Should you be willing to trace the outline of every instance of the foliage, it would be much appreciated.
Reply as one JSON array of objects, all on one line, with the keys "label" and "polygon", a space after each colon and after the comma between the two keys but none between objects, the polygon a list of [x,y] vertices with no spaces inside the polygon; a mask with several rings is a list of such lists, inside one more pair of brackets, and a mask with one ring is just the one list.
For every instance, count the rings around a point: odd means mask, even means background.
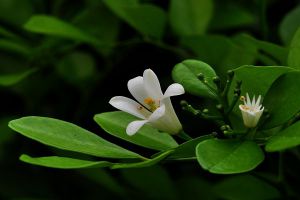
[{"label": "foliage", "polygon": [[[300,154],[300,98],[298,94],[300,77],[300,47],[299,6],[296,2],[268,1],[260,0],[250,1],[177,0],[164,1],[134,0],[85,0],[77,1],[57,0],[50,2],[29,0],[19,1],[0,1],[0,84],[3,102],[0,118],[0,161],[1,165],[0,198],[7,199],[94,199],[98,198],[147,199],[298,199],[300,195],[297,186],[300,182],[299,166]],[[121,94],[128,94],[126,82],[141,73],[145,68],[152,68],[160,78],[162,88],[172,83],[171,78],[184,87],[186,95],[172,98],[173,105],[185,131],[174,136],[146,124],[132,137],[126,134],[126,126],[137,118],[123,111],[114,111],[108,104],[110,97]],[[248,93],[251,97],[261,95],[264,112],[257,126],[253,128],[245,127],[239,106],[239,99]],[[277,8],[282,8],[279,13],[275,12]]]}]

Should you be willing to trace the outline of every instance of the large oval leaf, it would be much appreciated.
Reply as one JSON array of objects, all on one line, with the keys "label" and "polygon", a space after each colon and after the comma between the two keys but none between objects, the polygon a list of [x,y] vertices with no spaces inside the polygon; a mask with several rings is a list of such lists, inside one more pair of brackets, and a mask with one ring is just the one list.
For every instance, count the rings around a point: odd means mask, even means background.
[{"label": "large oval leaf", "polygon": [[298,122],[294,124],[280,132],[270,138],[270,139],[267,143],[265,148],[267,152],[281,151],[285,149],[295,147],[299,145],[300,145],[300,122]]},{"label": "large oval leaf", "polygon": [[197,159],[202,168],[206,169],[212,173],[221,174],[230,174],[246,172],[252,170],[264,160],[264,154],[260,148],[255,142],[251,141],[228,140],[210,139],[199,143],[196,148],[196,153]]},{"label": "large oval leaf", "polygon": [[24,162],[31,164],[36,165],[47,167],[63,169],[70,169],[89,168],[96,168],[107,167],[112,165],[112,163],[105,161],[96,161],[84,160],[66,157],[53,156],[43,157],[32,157],[25,154],[22,154],[19,159]]},{"label": "large oval leaf", "polygon": [[140,4],[136,1],[111,0],[105,0],[104,3],[119,17],[126,22],[131,26],[142,34],[158,38],[161,38],[164,32],[165,27],[166,23],[166,15],[164,11],[159,7],[155,6],[151,4]]},{"label": "large oval leaf", "polygon": [[206,30],[209,22],[212,16],[213,4],[212,0],[184,0],[186,1],[178,0],[171,0],[170,5],[170,22],[172,27],[177,34],[182,36],[191,35],[198,35],[203,34]]},{"label": "large oval leaf", "polygon": [[300,111],[300,97],[299,93],[300,77],[300,71],[293,71],[285,74],[281,76],[275,81],[270,89],[266,95],[263,105],[270,111],[271,116],[268,120],[264,125],[264,128],[272,128],[276,126],[280,125],[289,120],[295,114]]},{"label": "large oval leaf", "polygon": [[[183,62],[176,64],[172,72],[172,76],[175,81],[183,85],[186,91],[192,94],[199,96],[203,96],[212,98],[216,98],[217,95],[216,95],[214,91],[209,88],[216,88],[215,84],[213,82],[213,77],[216,77],[216,74],[214,70],[207,64],[203,62],[197,60],[187,59],[189,60],[184,60]],[[210,87],[207,87],[203,82],[198,79],[197,74],[198,76],[201,72],[203,74],[205,79]]]},{"label": "large oval leaf", "polygon": [[107,132],[112,135],[122,139],[138,145],[152,149],[159,150],[165,150],[179,146],[174,139],[170,135],[166,133],[160,132],[156,129],[155,129],[148,125],[143,126],[136,134],[132,136],[128,136],[126,133],[126,128],[129,123],[137,119],[137,118],[131,115],[124,112],[118,111],[114,111],[116,112],[111,112],[103,113],[95,115],[94,120]]},{"label": "large oval leaf", "polygon": [[253,200],[253,199],[257,200],[278,199],[280,198],[280,194],[278,190],[274,187],[266,182],[253,176],[249,175],[238,175],[240,176],[236,176],[230,177],[216,184],[215,185],[213,189],[214,193],[220,198],[222,199],[233,200]]},{"label": "large oval leaf", "polygon": [[30,116],[14,120],[9,122],[9,127],[14,130],[27,137],[47,145],[66,150],[83,153],[95,156],[103,157],[116,158],[137,158],[142,157],[135,153],[134,153],[107,141],[96,135],[78,126],[71,123],[56,119],[49,118],[45,117]]},{"label": "large oval leaf", "polygon": [[29,20],[24,26],[25,29],[32,32],[61,37],[80,41],[89,43],[94,44],[102,45],[102,42],[101,42],[96,38],[84,32],[78,28],[69,23],[52,16],[42,15],[33,15]]}]

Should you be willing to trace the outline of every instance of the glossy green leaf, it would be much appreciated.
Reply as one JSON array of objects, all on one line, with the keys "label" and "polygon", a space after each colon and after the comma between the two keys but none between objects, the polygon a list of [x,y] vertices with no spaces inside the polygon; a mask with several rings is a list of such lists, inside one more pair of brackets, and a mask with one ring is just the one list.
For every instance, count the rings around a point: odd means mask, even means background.
[{"label": "glossy green leaf", "polygon": [[152,149],[159,150],[165,150],[179,146],[174,139],[170,135],[166,133],[160,132],[156,129],[155,129],[148,125],[143,126],[136,134],[132,136],[128,136],[126,133],[126,128],[129,123],[137,119],[137,118],[127,113],[119,111],[114,111],[116,112],[111,112],[103,113],[95,115],[94,120],[107,132],[112,135],[122,139],[138,145]]},{"label": "glossy green leaf", "polygon": [[112,165],[112,163],[105,161],[96,161],[84,160],[66,157],[53,156],[43,157],[32,157],[28,155],[24,154],[22,155],[21,155],[19,159],[24,162],[31,164],[36,165],[47,167],[63,169],[69,169],[90,168],[96,168],[107,167]]},{"label": "glossy green leaf", "polygon": [[291,41],[298,28],[300,27],[300,19],[299,21],[300,15],[300,6],[296,7],[288,13],[287,14],[283,19],[281,22],[279,29],[279,33],[282,40],[285,44],[289,44]]},{"label": "glossy green leaf", "polygon": [[0,75],[0,86],[10,86],[15,84],[21,81],[36,71],[36,69],[30,69],[28,70],[23,72],[10,74]]},{"label": "glossy green leaf", "polygon": [[270,152],[279,151],[280,151],[300,145],[300,122],[298,122],[294,124],[276,134],[270,138],[265,147],[266,151]]},{"label": "glossy green leaf", "polygon": [[240,175],[238,176],[234,176],[223,180],[215,185],[213,189],[214,193],[220,198],[222,199],[235,200],[254,200],[252,199],[259,200],[274,199],[278,199],[280,198],[280,194],[278,190],[276,188],[260,179],[253,177],[255,176],[247,175]]},{"label": "glossy green leaf", "polygon": [[169,150],[160,154],[153,158],[149,159],[146,160],[141,162],[127,163],[119,163],[115,164],[111,167],[112,169],[129,168],[137,168],[148,167],[156,164],[165,158],[172,153],[173,150]]},{"label": "glossy green leaf", "polygon": [[206,170],[212,173],[221,174],[230,174],[246,172],[253,170],[257,166],[264,160],[264,156],[263,152],[260,148],[255,142],[251,141],[227,140],[213,139],[209,139],[199,143],[196,148],[196,153],[197,159],[200,165]]},{"label": "glossy green leaf", "polygon": [[282,75],[275,81],[270,89],[266,95],[263,103],[265,107],[269,110],[270,114],[270,118],[266,122],[264,125],[264,128],[272,128],[276,126],[280,125],[292,118],[296,113],[300,111],[300,97],[299,93],[300,77],[300,71],[293,71]]},{"label": "glossy green leaf", "polygon": [[207,140],[205,139],[210,139],[214,136],[210,135],[204,135],[206,136],[201,136],[188,141],[181,144],[177,147],[176,147],[172,153],[168,158],[169,159],[179,159],[177,160],[184,159],[191,159],[196,158],[195,150],[197,145],[202,141]]},{"label": "glossy green leaf", "polygon": [[71,39],[83,42],[85,42],[97,45],[101,45],[104,44],[94,37],[86,33],[69,23],[52,16],[42,15],[33,15],[29,20],[24,26],[25,29],[32,32],[37,33],[55,36]]},{"label": "glossy green leaf", "polygon": [[290,49],[288,57],[288,66],[289,66],[296,69],[300,70],[300,37],[300,28],[298,28],[298,29],[293,37],[293,38],[290,45]]},{"label": "glossy green leaf", "polygon": [[140,4],[136,1],[108,0],[104,0],[104,3],[119,17],[126,22],[135,29],[142,34],[158,38],[161,38],[164,32],[165,27],[166,23],[166,15],[164,11],[159,7],[155,6],[151,4]]},{"label": "glossy green leaf", "polygon": [[56,119],[44,117],[31,116],[13,120],[9,122],[9,127],[19,133],[27,137],[37,141],[46,145],[52,146],[60,149],[83,153],[91,155],[100,157],[117,158],[137,158],[142,157],[137,154],[107,141],[96,135],[78,126],[71,123]]},{"label": "glossy green leaf", "polygon": [[206,31],[207,27],[212,16],[213,8],[213,4],[212,0],[184,0],[186,1],[178,0],[171,0],[170,4],[169,13],[170,22],[172,27],[177,34],[181,36],[193,35],[197,35],[202,34]]},{"label": "glossy green leaf", "polygon": [[[213,82],[213,78],[217,76],[216,75],[215,71],[207,64],[201,61],[188,59],[189,60],[184,60],[184,61],[175,65],[172,72],[172,76],[175,81],[181,84],[182,84],[186,91],[194,95],[201,96],[209,97],[212,98],[216,98],[216,94],[215,93],[211,88],[217,89],[214,83]],[[201,73],[204,75],[205,80],[210,87],[209,87],[201,81],[198,79],[197,75]]]},{"label": "glossy green leaf", "polygon": [[243,95],[247,94],[248,92],[251,97],[254,95],[259,96],[257,95],[262,95],[262,97],[265,97],[265,95],[272,84],[278,77],[287,72],[293,70],[293,69],[288,67],[274,66],[243,66],[234,70],[234,79],[233,79],[229,94],[229,99],[230,101],[233,97],[233,91],[235,86],[235,82],[238,81],[242,81],[241,90]]}]

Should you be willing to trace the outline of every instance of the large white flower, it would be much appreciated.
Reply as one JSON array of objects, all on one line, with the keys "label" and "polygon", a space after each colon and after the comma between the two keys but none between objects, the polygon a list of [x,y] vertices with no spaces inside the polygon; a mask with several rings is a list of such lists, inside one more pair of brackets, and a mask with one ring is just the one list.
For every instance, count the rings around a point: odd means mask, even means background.
[{"label": "large white flower", "polygon": [[239,105],[240,110],[241,110],[244,123],[245,126],[249,128],[257,127],[256,126],[263,112],[264,108],[260,103],[261,99],[261,95],[260,94],[256,101],[255,99],[255,95],[252,100],[252,102],[248,94],[247,92],[246,97],[246,98],[242,96],[241,99],[244,103],[243,105]]},{"label": "large white flower", "polygon": [[172,134],[176,134],[180,132],[182,128],[182,126],[173,108],[170,98],[172,96],[180,95],[184,93],[184,89],[183,86],[177,83],[171,84],[167,89],[163,95],[159,81],[157,77],[154,72],[150,69],[146,69],[143,74],[143,77],[139,76],[132,79],[128,81],[128,88],[133,97],[137,100],[137,102],[129,98],[121,96],[112,97],[109,103],[116,108],[142,119],[134,121],[128,124],[126,131],[127,135],[134,135],[144,124],[148,123],[154,127],[162,131]]}]

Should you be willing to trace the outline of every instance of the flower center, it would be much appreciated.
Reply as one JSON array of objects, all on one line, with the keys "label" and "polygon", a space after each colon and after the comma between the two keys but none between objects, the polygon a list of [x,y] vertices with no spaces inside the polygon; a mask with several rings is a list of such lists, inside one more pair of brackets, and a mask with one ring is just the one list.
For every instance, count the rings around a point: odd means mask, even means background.
[{"label": "flower center", "polygon": [[157,106],[155,100],[150,97],[148,97],[144,99],[144,103],[148,105],[149,106],[149,110],[153,112],[154,111],[160,106]]}]

